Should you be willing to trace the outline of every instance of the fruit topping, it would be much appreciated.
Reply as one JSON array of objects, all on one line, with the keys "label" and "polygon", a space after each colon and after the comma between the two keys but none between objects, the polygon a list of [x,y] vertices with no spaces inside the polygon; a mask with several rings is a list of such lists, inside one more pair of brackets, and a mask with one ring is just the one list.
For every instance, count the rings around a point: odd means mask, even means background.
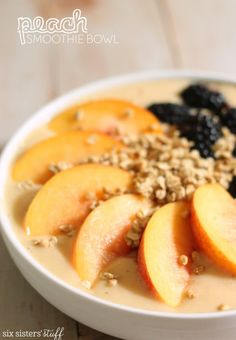
[{"label": "fruit topping", "polygon": [[13,179],[16,181],[31,181],[34,183],[44,184],[55,173],[77,164],[86,157],[90,155],[96,156],[101,155],[117,147],[121,147],[122,144],[115,140],[111,137],[101,133],[94,133],[82,131],[69,131],[46,139],[34,145],[30,148],[17,159],[13,167],[12,172]]},{"label": "fruit topping", "polygon": [[157,118],[163,122],[173,125],[177,125],[178,126],[184,123],[190,114],[190,110],[187,106],[169,103],[153,103],[155,104],[151,104],[148,108]]},{"label": "fruit topping", "polygon": [[235,198],[236,198],[236,176],[234,176],[229,186],[228,190],[231,195]]},{"label": "fruit topping", "polygon": [[170,203],[159,209],[150,219],[143,235],[139,249],[138,256],[138,266],[140,274],[154,295],[161,298],[164,302],[171,306],[175,307],[180,304],[190,279],[191,254],[193,250],[193,240],[190,226],[189,211],[189,205],[184,202],[177,202],[175,203]]},{"label": "fruit topping", "polygon": [[151,126],[154,127],[157,132],[161,132],[161,127],[159,121],[151,112],[140,106],[138,106],[128,101],[116,99],[102,99],[100,100],[95,100],[76,105],[66,110],[52,119],[49,123],[49,129],[57,133],[74,130],[83,130],[101,132],[111,135],[116,135],[134,133],[138,133],[149,130]]},{"label": "fruit topping", "polygon": [[221,120],[222,124],[228,128],[232,133],[236,134],[236,108],[231,108],[222,113]]},{"label": "fruit topping", "polygon": [[133,220],[138,212],[142,209],[149,209],[151,205],[150,201],[140,196],[127,194],[111,198],[94,209],[85,220],[78,234],[73,251],[73,263],[81,281],[89,282],[91,286],[92,286],[98,277],[99,273],[113,260],[117,257],[126,255],[132,248],[127,243],[125,237],[132,225]]},{"label": "fruit topping", "polygon": [[236,159],[236,147],[235,147],[232,154],[234,158],[235,157]]},{"label": "fruit topping", "polygon": [[32,201],[25,216],[24,226],[27,234],[34,236],[49,235],[63,233],[67,227],[73,227],[77,229],[91,210],[94,204],[99,200],[103,200],[105,194],[104,187],[112,193],[118,190],[123,191],[129,190],[132,182],[132,176],[127,172],[118,168],[103,165],[91,164],[83,164],[61,172],[57,174],[53,177],[41,188]]},{"label": "fruit topping", "polygon": [[236,206],[235,201],[231,195],[221,186],[218,184],[207,184],[198,188],[195,192],[193,198],[191,211],[193,232],[200,247],[212,261],[224,269],[227,270],[233,274],[236,274],[236,246],[235,242],[236,232]]},{"label": "fruit topping", "polygon": [[219,122],[210,115],[203,114],[200,112],[195,112],[186,106],[182,105],[167,103],[156,104],[149,105],[148,109],[159,119],[163,122],[174,125],[178,128],[181,133],[181,135],[189,140],[194,142],[193,149],[197,149],[200,153],[203,158],[214,157],[212,149],[213,144],[221,137],[221,126]]},{"label": "fruit topping", "polygon": [[203,158],[214,157],[214,153],[213,152],[212,147],[215,143],[221,136],[221,127],[219,123],[214,120],[211,116],[208,116],[199,114],[194,116],[189,116],[188,120],[180,127],[181,135],[194,142],[193,148],[198,150]]},{"label": "fruit topping", "polygon": [[206,108],[216,113],[220,113],[223,109],[227,107],[227,104],[225,99],[223,95],[219,92],[211,90],[204,85],[202,84],[194,84],[189,86],[181,92],[181,96],[184,101],[188,106],[198,108]]}]

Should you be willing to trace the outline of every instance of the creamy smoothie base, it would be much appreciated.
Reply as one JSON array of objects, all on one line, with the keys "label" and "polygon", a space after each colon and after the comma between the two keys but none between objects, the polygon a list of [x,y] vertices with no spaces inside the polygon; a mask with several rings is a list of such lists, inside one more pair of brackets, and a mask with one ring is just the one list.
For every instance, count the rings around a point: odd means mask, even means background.
[{"label": "creamy smoothie base", "polygon": [[[225,272],[220,269],[212,263],[200,253],[200,264],[205,266],[206,270],[201,275],[192,275],[191,282],[189,287],[194,293],[194,298],[185,298],[179,307],[173,308],[154,298],[143,282],[137,270],[136,257],[136,251],[134,251],[126,257],[122,257],[112,262],[105,270],[114,274],[117,278],[117,284],[113,286],[108,284],[106,280],[99,279],[93,288],[88,290],[81,284],[78,276],[71,263],[71,253],[72,245],[75,240],[75,236],[70,236],[63,235],[57,237],[58,242],[55,246],[49,247],[39,247],[32,244],[32,238],[26,235],[22,227],[23,219],[29,204],[37,191],[37,190],[26,188],[13,181],[10,177],[6,186],[6,199],[5,203],[7,212],[12,221],[12,225],[19,239],[31,255],[43,266],[52,273],[73,286],[109,301],[134,307],[155,311],[163,311],[195,313],[216,311],[220,305],[227,305],[232,309],[236,309],[236,278],[232,275]],[[189,84],[192,80],[178,79],[165,79],[165,80],[137,83],[113,88],[84,97],[81,101],[90,99],[113,98],[128,100],[143,107],[145,107],[153,102],[180,102],[179,92]],[[19,149],[19,154],[35,143],[53,134],[48,131],[47,127],[42,127],[34,132],[23,142]],[[214,89],[222,92],[231,104],[236,106],[236,89],[235,85],[224,83],[214,83]]]}]

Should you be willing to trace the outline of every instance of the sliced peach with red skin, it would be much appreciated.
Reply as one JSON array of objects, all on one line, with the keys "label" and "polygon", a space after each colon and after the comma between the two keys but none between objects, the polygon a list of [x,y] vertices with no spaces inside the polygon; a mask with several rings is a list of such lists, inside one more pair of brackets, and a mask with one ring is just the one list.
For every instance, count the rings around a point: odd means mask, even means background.
[{"label": "sliced peach with red skin", "polygon": [[125,194],[127,195],[116,196],[106,201],[92,211],[87,217],[81,227],[77,237],[73,252],[73,263],[80,279],[91,286],[94,284],[99,274],[111,261],[120,256],[124,256],[131,250],[126,241],[125,242],[125,237],[130,229],[132,221],[137,213],[141,210],[151,206],[150,202],[146,199],[132,194]]},{"label": "sliced peach with red skin", "polygon": [[[140,274],[155,297],[159,298],[172,307],[178,306],[181,302],[186,289],[189,283],[190,277],[190,264],[191,254],[193,247],[193,241],[189,217],[187,216],[190,210],[189,204],[185,202],[168,203],[158,210],[151,218],[143,234],[138,254],[138,266]],[[181,255],[186,255],[189,260],[186,266],[180,263],[180,259]]]},{"label": "sliced peach with red skin", "polygon": [[117,148],[121,147],[121,143],[106,135],[101,133],[94,133],[82,131],[72,131],[51,137],[34,145],[20,156],[13,165],[12,174],[14,181],[30,181],[41,184],[45,183],[53,174],[49,169],[49,165],[63,162],[70,163],[73,165],[85,158],[91,155],[98,156],[109,151],[113,148]]},{"label": "sliced peach with red skin", "polygon": [[194,194],[192,204],[192,225],[194,234],[200,247],[214,263],[233,274],[236,274],[236,203],[232,196],[221,186],[218,184],[206,184],[197,189]]},{"label": "sliced peach with red skin", "polygon": [[156,130],[157,132],[161,132],[161,125],[158,120],[150,111],[124,100],[112,99],[103,99],[99,100],[95,100],[76,105],[70,108],[53,118],[49,124],[50,129],[57,133],[65,132],[65,131],[78,129],[94,131],[100,131],[112,135],[116,135],[118,132],[122,134],[137,133],[147,131],[151,128]]},{"label": "sliced peach with red skin", "polygon": [[59,233],[60,226],[67,225],[71,225],[78,228],[90,211],[92,200],[90,196],[94,193],[98,200],[103,198],[103,188],[113,191],[119,189],[130,190],[132,183],[132,178],[129,173],[121,169],[110,166],[95,164],[85,164],[60,172],[53,177],[41,188],[32,201],[27,211],[24,223],[24,227],[27,233],[33,236],[55,234]]}]

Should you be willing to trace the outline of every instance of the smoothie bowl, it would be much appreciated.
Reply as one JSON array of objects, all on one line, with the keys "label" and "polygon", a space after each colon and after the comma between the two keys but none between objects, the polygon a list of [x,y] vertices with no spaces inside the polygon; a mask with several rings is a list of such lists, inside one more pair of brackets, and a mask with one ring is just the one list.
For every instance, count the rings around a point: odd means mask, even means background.
[{"label": "smoothie bowl", "polygon": [[222,77],[190,72],[173,72],[157,73],[153,72],[105,80],[79,89],[54,101],[32,117],[15,135],[4,150],[0,166],[0,189],[2,234],[11,256],[24,276],[40,294],[59,309],[73,318],[94,328],[124,339],[193,339],[198,338],[233,339],[236,333],[236,201],[236,82]]}]

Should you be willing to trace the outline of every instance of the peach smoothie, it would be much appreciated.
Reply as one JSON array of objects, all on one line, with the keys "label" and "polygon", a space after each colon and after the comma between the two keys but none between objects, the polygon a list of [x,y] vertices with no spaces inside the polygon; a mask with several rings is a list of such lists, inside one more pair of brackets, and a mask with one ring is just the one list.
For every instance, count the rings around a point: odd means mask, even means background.
[{"label": "peach smoothie", "polygon": [[115,87],[86,96],[77,104],[58,114],[46,125],[31,133],[19,147],[19,153],[12,165],[12,171],[6,184],[5,207],[10,217],[15,233],[30,255],[49,271],[72,286],[108,301],[147,310],[183,313],[218,312],[236,308],[236,207],[235,203],[236,149],[236,85],[220,82],[207,82],[200,84],[190,79],[164,79]]}]

